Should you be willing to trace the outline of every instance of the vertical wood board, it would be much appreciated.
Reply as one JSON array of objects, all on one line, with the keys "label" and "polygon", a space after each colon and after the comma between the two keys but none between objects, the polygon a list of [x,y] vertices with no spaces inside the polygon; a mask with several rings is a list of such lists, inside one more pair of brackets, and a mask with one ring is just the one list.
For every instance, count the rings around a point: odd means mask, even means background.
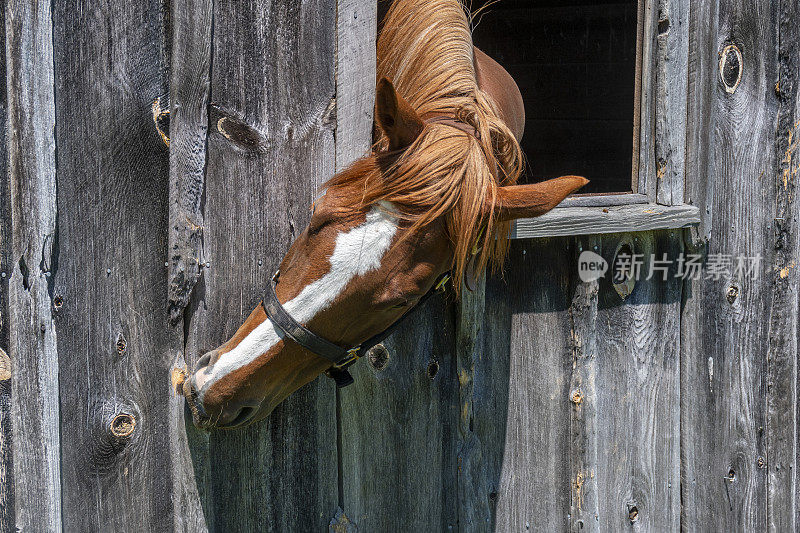
[{"label": "vertical wood board", "polygon": [[15,528],[36,531],[60,531],[62,523],[59,416],[59,376],[56,336],[52,313],[51,284],[55,272],[56,240],[56,155],[54,133],[56,108],[54,93],[52,14],[50,3],[11,2],[5,5],[8,114],[8,164],[12,227],[9,291],[10,331],[9,355],[13,365],[11,418],[13,450],[16,458],[13,463]]},{"label": "vertical wood board", "polygon": [[[308,222],[316,188],[335,172],[334,120],[336,19],[333,0],[305,2],[214,3],[210,99],[203,209],[202,272],[190,300],[186,317],[187,363],[193,364],[199,355],[225,342],[258,304],[266,283],[290,244]],[[335,395],[332,383],[320,378],[286,399],[268,420],[243,430],[211,432],[206,449],[200,446],[193,450],[195,468],[207,459],[208,493],[202,496],[205,515],[213,517],[213,530],[309,530],[325,528],[337,509]]]}]

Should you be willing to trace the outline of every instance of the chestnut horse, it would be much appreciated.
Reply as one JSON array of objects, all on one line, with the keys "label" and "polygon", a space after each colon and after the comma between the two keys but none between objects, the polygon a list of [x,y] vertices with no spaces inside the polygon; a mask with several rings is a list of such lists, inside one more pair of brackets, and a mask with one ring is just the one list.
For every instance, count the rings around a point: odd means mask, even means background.
[{"label": "chestnut horse", "polygon": [[[271,314],[260,304],[228,342],[201,357],[196,370],[181,386],[199,427],[234,428],[264,418],[290,394],[325,371],[331,372],[332,362],[298,344],[284,320],[302,324],[313,335],[340,347],[353,347],[391,326],[419,301],[445,272],[452,271],[453,285],[458,294],[467,267],[478,276],[490,262],[499,266],[507,249],[510,220],[544,214],[587,181],[573,175],[530,185],[515,185],[524,165],[519,143],[524,124],[524,111],[519,90],[510,75],[496,62],[473,47],[468,16],[459,0],[398,0],[389,8],[378,42],[378,78],[375,111],[377,141],[372,152],[332,178],[314,207],[310,224],[294,242],[280,265]],[[276,308],[291,319],[275,320]]]}]

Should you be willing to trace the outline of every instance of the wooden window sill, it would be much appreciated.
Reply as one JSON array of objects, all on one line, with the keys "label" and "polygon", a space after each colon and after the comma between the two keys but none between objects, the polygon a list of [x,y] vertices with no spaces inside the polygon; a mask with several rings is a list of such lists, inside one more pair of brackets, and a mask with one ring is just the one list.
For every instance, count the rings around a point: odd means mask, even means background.
[{"label": "wooden window sill", "polygon": [[697,207],[689,205],[667,206],[650,203],[603,207],[602,206],[584,207],[559,207],[540,217],[516,220],[511,233],[511,239],[628,232],[681,228],[700,223],[700,213]]}]

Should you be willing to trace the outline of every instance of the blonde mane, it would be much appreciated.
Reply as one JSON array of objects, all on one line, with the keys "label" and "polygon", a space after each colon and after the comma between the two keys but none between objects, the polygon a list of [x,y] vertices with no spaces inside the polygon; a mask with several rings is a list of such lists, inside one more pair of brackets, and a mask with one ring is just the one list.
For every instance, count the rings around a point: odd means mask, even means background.
[{"label": "blonde mane", "polygon": [[512,133],[499,117],[495,104],[488,95],[478,88],[473,61],[473,48],[469,16],[460,0],[396,0],[387,13],[377,44],[377,76],[391,79],[398,92],[423,119],[439,116],[455,117],[475,127],[478,138],[445,124],[428,124],[413,144],[400,154],[387,152],[387,139],[378,137],[372,156],[333,178],[327,185],[353,191],[362,208],[381,200],[392,202],[412,225],[407,235],[443,216],[455,252],[452,267],[455,288],[459,289],[469,260],[476,254],[476,271],[479,275],[490,262],[496,267],[502,264],[508,247],[509,224],[496,221],[493,214],[498,186],[515,184],[523,168],[521,150]]}]

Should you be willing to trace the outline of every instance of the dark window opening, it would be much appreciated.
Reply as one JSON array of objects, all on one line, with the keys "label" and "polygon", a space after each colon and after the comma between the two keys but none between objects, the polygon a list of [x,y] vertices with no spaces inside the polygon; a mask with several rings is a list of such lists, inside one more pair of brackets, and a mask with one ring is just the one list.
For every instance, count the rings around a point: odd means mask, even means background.
[{"label": "dark window opening", "polygon": [[[592,181],[580,193],[619,193],[634,191],[634,134],[638,135],[635,119],[638,1],[571,0],[502,0],[491,4],[477,17],[473,37],[476,45],[503,65],[517,82],[525,101],[526,117],[525,133],[521,144],[527,160],[527,169],[522,181],[532,182],[567,174],[583,175]],[[476,9],[486,2],[473,2],[472,7]]]}]

